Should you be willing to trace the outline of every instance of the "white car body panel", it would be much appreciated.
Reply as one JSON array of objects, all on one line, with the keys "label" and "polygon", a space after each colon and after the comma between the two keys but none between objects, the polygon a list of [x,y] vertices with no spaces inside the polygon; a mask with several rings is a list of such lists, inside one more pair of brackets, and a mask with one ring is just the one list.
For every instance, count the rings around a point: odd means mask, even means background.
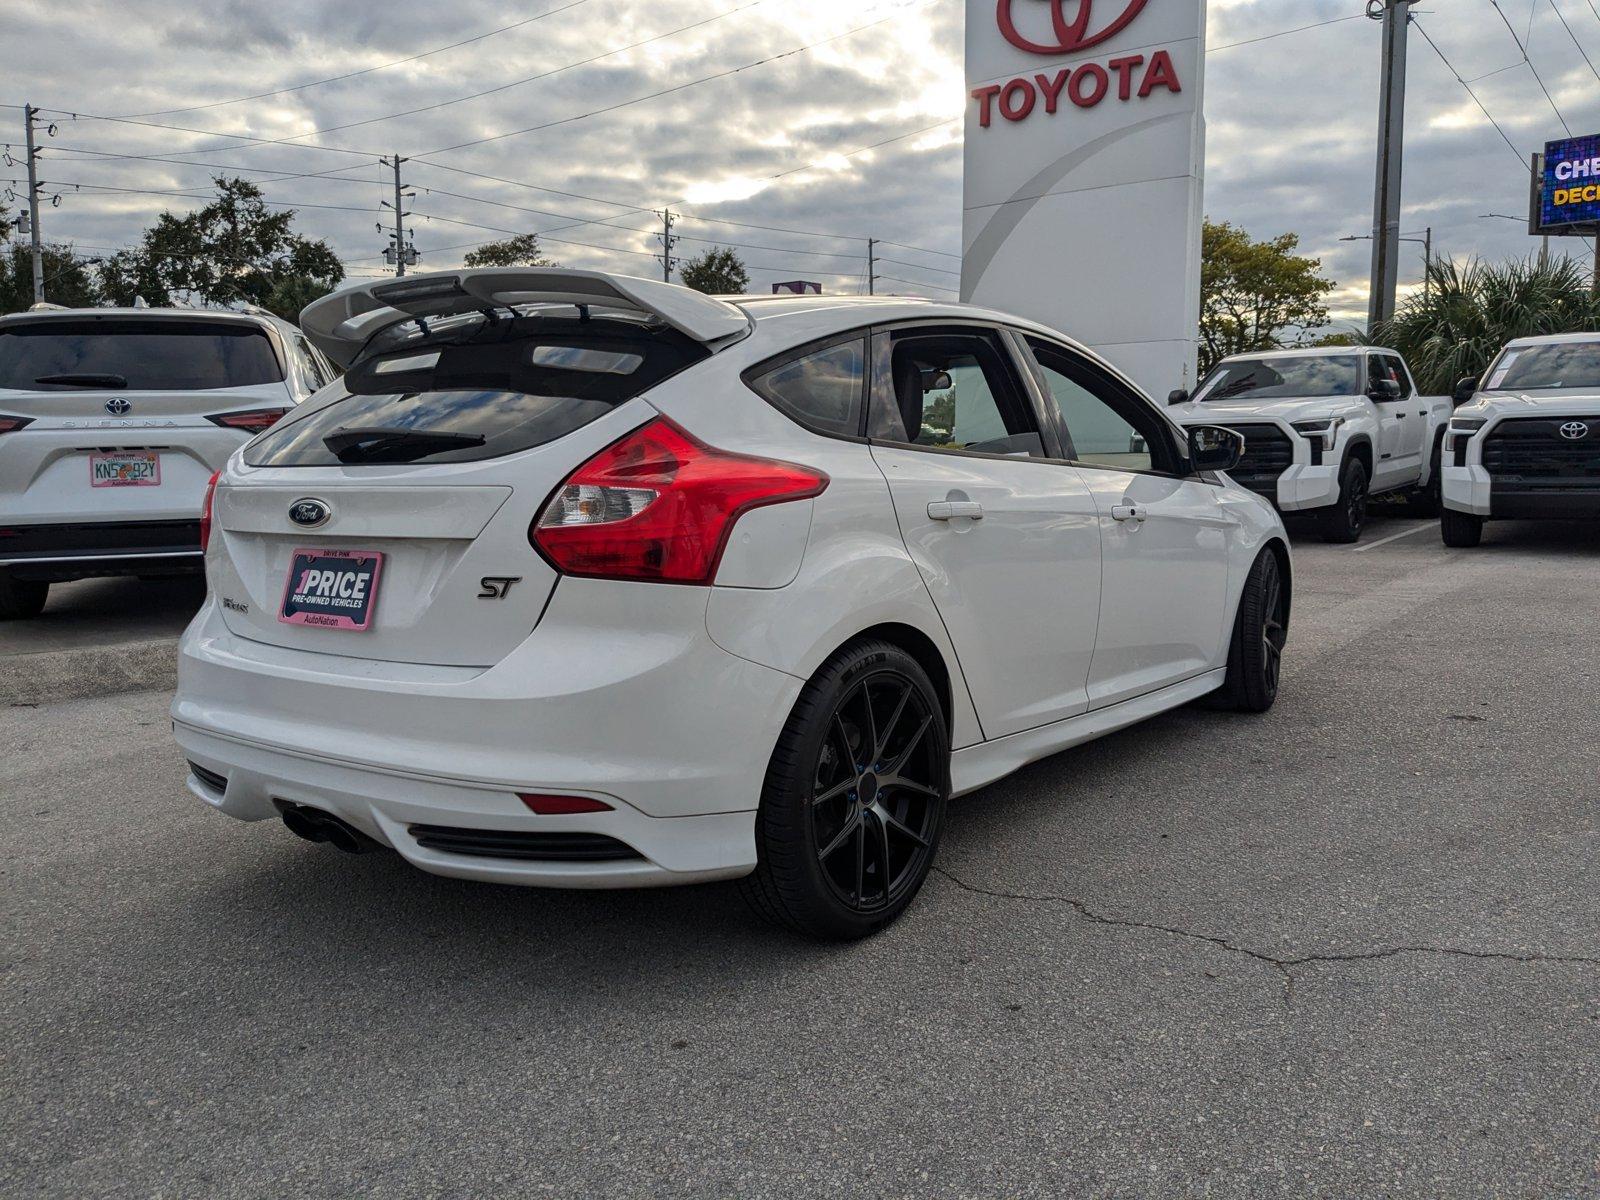
[{"label": "white car body panel", "polygon": [[[104,322],[211,322],[260,330],[268,337],[285,377],[279,382],[201,389],[84,388],[26,390],[0,387],[0,415],[30,418],[25,428],[0,436],[0,508],[8,524],[26,528],[28,551],[9,553],[0,541],[0,568],[35,568],[50,564],[63,568],[63,576],[106,574],[200,563],[200,549],[177,530],[161,539],[157,526],[198,523],[207,481],[253,433],[216,424],[209,416],[271,408],[292,409],[311,395],[319,383],[304,360],[310,355],[294,327],[267,315],[193,309],[53,309],[9,315],[0,320],[0,328],[48,324],[82,317]],[[149,451],[159,455],[159,485],[93,488],[90,482],[90,455]],[[149,525],[149,544],[126,545],[115,536],[117,526]],[[90,529],[107,535],[96,541]]]},{"label": "white car body panel", "polygon": [[[1493,516],[1493,478],[1484,465],[1484,444],[1504,421],[1540,418],[1582,421],[1592,427],[1588,436],[1597,445],[1596,456],[1600,459],[1600,389],[1581,387],[1516,391],[1498,390],[1492,386],[1476,393],[1469,402],[1454,411],[1457,418],[1484,421],[1480,428],[1469,433],[1453,431],[1448,434],[1442,476],[1442,502],[1446,508],[1483,517]],[[1569,343],[1600,343],[1600,333],[1579,333],[1516,339],[1508,343],[1483,377],[1491,385],[1496,381],[1496,367],[1508,352],[1536,346]],[[1600,512],[1600,480],[1568,497],[1573,503],[1569,514],[1559,498],[1554,498],[1549,516],[1593,517]],[[1458,455],[1458,448],[1464,444],[1466,453]]]},{"label": "white car body panel", "polygon": [[[817,339],[892,321],[991,322],[1075,345],[1050,330],[984,310],[919,301],[797,298],[727,301],[750,326],[702,361],[578,430],[529,451],[476,461],[355,467],[246,467],[237,454],[222,477],[207,568],[213,592],[182,639],[174,733],[191,763],[226,780],[220,791],[195,773],[189,788],[214,808],[245,820],[273,818],[283,802],[329,811],[427,871],[539,886],[630,886],[739,876],[755,866],[754,816],[768,759],[806,681],[839,648],[869,629],[926,649],[945,673],[956,791],[968,791],[1035,759],[1186,702],[1220,685],[1240,591],[1253,560],[1269,539],[1289,558],[1280,520],[1261,499],[1228,482],[967,454],[918,451],[811,432],[741,382],[743,370]],[[529,544],[529,525],[558,483],[580,463],[659,414],[718,449],[799,463],[829,477],[819,496],[748,512],[736,522],[712,587],[558,576]],[[281,578],[290,544],[389,548],[402,596],[380,592],[374,628],[362,633],[279,625],[270,583]],[[464,857],[421,847],[410,826],[439,822],[482,830],[606,832],[639,851],[643,859],[589,864]],[[614,812],[536,817],[517,797],[529,792],[602,798]],[[982,499],[984,518],[930,522],[925,506],[957,489]],[[336,516],[318,531],[294,532],[286,508],[301,495],[325,500]],[[345,301],[332,299],[324,339],[371,336]],[[487,605],[475,590],[479,575],[524,576],[506,601]],[[541,272],[541,298],[558,293],[563,278],[594,273]],[[1108,511],[1128,502],[1148,514],[1130,527]],[[1101,555],[1108,561],[1109,601],[1102,602]]]},{"label": "white car body panel", "polygon": [[[1338,502],[1342,466],[1353,446],[1365,443],[1370,449],[1372,468],[1369,486],[1373,494],[1411,487],[1425,487],[1432,478],[1433,450],[1451,414],[1449,397],[1417,395],[1407,364],[1405,377],[1412,394],[1405,398],[1378,403],[1359,392],[1338,396],[1248,398],[1190,401],[1169,408],[1170,415],[1184,425],[1217,424],[1232,427],[1243,424],[1272,424],[1288,438],[1294,452],[1291,464],[1278,477],[1272,500],[1281,511],[1302,511],[1327,507]],[[1294,429],[1294,422],[1342,418],[1335,443],[1323,451],[1321,463],[1315,463],[1310,441]],[[1329,347],[1312,349],[1259,351],[1232,356],[1222,363],[1262,357],[1279,358],[1368,354],[1368,347]],[[1369,352],[1396,353],[1372,346]]]}]

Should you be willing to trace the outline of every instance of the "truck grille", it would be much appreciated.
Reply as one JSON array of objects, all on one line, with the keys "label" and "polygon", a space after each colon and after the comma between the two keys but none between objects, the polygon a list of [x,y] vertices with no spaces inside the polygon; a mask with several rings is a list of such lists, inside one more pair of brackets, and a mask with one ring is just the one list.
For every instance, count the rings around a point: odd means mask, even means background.
[{"label": "truck grille", "polygon": [[1225,426],[1241,434],[1247,442],[1244,455],[1239,465],[1229,473],[1230,477],[1242,486],[1263,495],[1270,500],[1276,501],[1278,477],[1293,463],[1293,443],[1280,427],[1270,424],[1238,424]]},{"label": "truck grille", "polygon": [[[1485,469],[1498,479],[1536,486],[1600,486],[1600,415],[1584,417],[1521,418],[1502,421],[1491,431],[1484,444],[1482,458]],[[1560,430],[1573,423],[1588,426],[1587,436],[1575,439],[1563,437]]]}]

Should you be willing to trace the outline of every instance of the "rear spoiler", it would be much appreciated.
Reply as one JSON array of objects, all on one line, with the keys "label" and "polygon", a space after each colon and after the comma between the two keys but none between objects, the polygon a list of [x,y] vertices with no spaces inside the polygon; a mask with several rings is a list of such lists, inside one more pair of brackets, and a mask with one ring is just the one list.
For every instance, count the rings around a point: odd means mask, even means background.
[{"label": "rear spoiler", "polygon": [[676,284],[571,268],[472,268],[379,281],[339,290],[308,305],[299,316],[304,334],[334,361],[347,368],[376,333],[417,316],[438,316],[490,307],[544,303],[604,305],[652,315],[696,341],[709,344],[738,339],[751,329],[750,318],[737,306]]}]

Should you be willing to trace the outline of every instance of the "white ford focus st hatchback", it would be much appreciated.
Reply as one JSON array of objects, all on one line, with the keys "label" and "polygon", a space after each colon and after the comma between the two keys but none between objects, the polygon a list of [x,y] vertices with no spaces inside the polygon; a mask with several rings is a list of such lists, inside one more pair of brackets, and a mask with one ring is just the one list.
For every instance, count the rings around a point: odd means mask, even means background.
[{"label": "white ford focus st hatchback", "polygon": [[209,598],[184,637],[173,717],[195,795],[235,818],[280,818],[300,835],[351,850],[387,845],[424,870],[465,878],[543,886],[627,888],[746,876],[745,893],[768,916],[816,936],[859,937],[893,920],[920,888],[936,851],[949,801],[1031,761],[1197,698],[1256,712],[1273,703],[1289,614],[1291,561],[1271,506],[1226,478],[1243,444],[1231,431],[1179,429],[1115,369],[1050,329],[983,309],[902,299],[711,298],[669,284],[580,271],[504,268],[431,275],[343,290],[308,307],[303,328],[348,373],[230,459],[207,506]]}]

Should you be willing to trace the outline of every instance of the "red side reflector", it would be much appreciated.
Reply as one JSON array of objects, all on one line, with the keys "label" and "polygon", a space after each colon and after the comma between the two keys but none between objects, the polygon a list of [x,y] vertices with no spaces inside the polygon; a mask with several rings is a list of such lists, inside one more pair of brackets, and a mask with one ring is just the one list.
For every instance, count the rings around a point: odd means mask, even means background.
[{"label": "red side reflector", "polygon": [[208,481],[205,492],[200,522],[200,546],[202,551],[206,550],[209,543],[212,526],[213,504],[214,494],[218,480],[220,476],[220,470],[213,473]]},{"label": "red side reflector", "polygon": [[528,794],[519,794],[519,797],[532,812],[539,815],[567,815],[613,811],[613,806],[593,798],[558,795]]}]

